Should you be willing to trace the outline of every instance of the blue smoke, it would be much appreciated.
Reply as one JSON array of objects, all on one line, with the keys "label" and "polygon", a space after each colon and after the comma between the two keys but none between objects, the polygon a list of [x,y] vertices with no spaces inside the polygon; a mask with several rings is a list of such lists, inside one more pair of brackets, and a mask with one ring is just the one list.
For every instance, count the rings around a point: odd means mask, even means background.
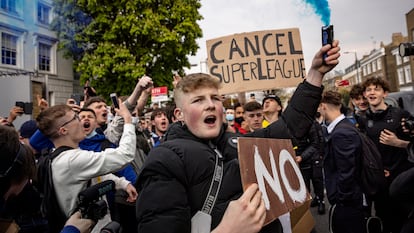
[{"label": "blue smoke", "polygon": [[321,19],[324,25],[329,25],[330,23],[330,14],[331,16],[330,8],[328,2],[328,0],[303,0],[307,3],[314,9],[316,14],[321,17]]}]

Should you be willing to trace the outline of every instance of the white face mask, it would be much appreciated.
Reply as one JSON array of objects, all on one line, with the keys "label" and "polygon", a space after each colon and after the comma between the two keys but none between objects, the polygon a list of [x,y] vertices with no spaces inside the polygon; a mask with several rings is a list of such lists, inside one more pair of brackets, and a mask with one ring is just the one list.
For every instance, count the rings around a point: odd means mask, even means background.
[{"label": "white face mask", "polygon": [[233,121],[234,119],[234,115],[232,114],[226,114],[226,120],[229,121]]},{"label": "white face mask", "polygon": [[131,118],[132,122],[130,122],[134,125],[136,125],[139,120],[139,117],[134,117],[134,116]]}]

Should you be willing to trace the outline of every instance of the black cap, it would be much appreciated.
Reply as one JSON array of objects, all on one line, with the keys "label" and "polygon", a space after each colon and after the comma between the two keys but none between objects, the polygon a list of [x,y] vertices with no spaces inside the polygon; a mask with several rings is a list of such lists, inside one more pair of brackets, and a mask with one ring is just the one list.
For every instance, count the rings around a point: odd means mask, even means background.
[{"label": "black cap", "polygon": [[282,104],[281,101],[279,97],[275,95],[268,95],[263,99],[262,103],[262,107],[267,99],[271,99],[275,100],[282,108]]}]

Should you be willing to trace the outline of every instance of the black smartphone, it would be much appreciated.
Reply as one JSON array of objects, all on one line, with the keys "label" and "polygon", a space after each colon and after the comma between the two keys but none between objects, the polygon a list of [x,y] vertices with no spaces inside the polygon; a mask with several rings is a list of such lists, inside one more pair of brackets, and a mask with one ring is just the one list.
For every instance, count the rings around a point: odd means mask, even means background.
[{"label": "black smartphone", "polygon": [[23,113],[26,114],[32,114],[33,106],[32,102],[25,102],[27,103],[20,101],[16,101],[15,106],[19,107],[23,109]]},{"label": "black smartphone", "polygon": [[73,103],[79,106],[80,105],[80,101],[81,97],[79,94],[72,94],[70,98],[75,100],[75,103]]},{"label": "black smartphone", "polygon": [[116,93],[111,93],[110,96],[112,102],[114,106],[114,107],[119,109],[119,105],[117,95]]},{"label": "black smartphone", "polygon": [[33,108],[33,103],[31,102],[25,102],[24,105],[24,114],[28,114],[28,115],[32,114]]},{"label": "black smartphone", "polygon": [[[322,32],[322,46],[327,45],[325,44],[330,44],[332,45],[334,38],[334,30],[333,25],[329,25],[325,26],[322,26],[321,30]],[[325,59],[327,56],[327,54],[324,54],[323,56],[323,60],[325,63]]]}]

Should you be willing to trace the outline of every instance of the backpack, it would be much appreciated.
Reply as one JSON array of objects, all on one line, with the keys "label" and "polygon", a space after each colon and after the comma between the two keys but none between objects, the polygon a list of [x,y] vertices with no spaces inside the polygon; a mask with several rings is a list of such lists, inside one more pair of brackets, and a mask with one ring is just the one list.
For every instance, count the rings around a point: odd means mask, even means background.
[{"label": "backpack", "polygon": [[49,230],[50,233],[59,232],[61,231],[67,219],[67,217],[64,213],[60,208],[57,199],[56,194],[53,183],[52,175],[52,171],[51,167],[53,159],[57,157],[61,152],[72,149],[74,148],[66,146],[61,146],[52,152],[48,151],[45,153],[43,153],[38,162],[38,179],[40,190],[43,196],[41,204],[41,212],[44,217],[48,220]]},{"label": "backpack", "polygon": [[354,127],[346,124],[342,124],[347,128],[351,128],[358,133],[361,140],[361,151],[360,155],[357,159],[356,165],[358,173],[359,181],[362,189],[365,195],[369,196],[373,196],[377,194],[381,189],[385,187],[386,180],[385,179],[384,170],[382,161],[382,157],[377,147],[373,141],[366,135],[362,133]]}]

